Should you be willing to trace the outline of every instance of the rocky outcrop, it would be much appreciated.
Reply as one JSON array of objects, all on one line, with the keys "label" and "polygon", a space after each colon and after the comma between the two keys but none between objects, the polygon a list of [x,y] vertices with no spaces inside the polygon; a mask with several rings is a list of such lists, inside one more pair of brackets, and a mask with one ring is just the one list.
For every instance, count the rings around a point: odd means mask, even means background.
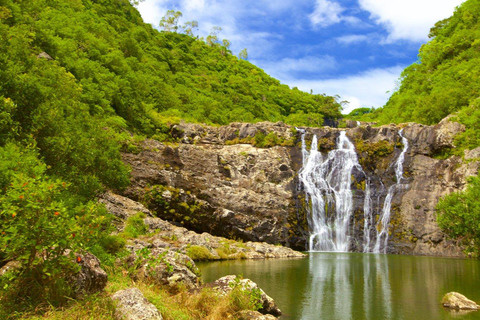
[{"label": "rocky outcrop", "polygon": [[[195,260],[248,259],[285,258],[304,258],[305,254],[286,247],[266,243],[252,242],[242,242],[211,235],[205,232],[200,234],[182,227],[177,226],[169,222],[159,218],[153,218],[152,213],[141,204],[137,202],[122,196],[107,192],[100,198],[100,202],[104,203],[111,214],[115,215],[118,218],[116,222],[117,232],[124,231],[126,218],[133,215],[137,212],[145,213],[146,217],[143,221],[148,228],[149,234],[141,239],[136,239],[130,240],[127,246],[133,253],[144,248],[151,249],[167,249],[184,254],[191,255]],[[200,253],[207,254],[207,256],[199,256]]]},{"label": "rocky outcrop", "polygon": [[126,246],[133,251],[132,255],[127,258],[127,263],[130,269],[135,271],[130,275],[136,279],[140,279],[158,285],[168,287],[174,291],[180,286],[190,289],[195,289],[199,287],[201,281],[199,277],[199,271],[192,259],[183,254],[166,249],[156,248],[149,248],[137,243],[135,246]]},{"label": "rocky outcrop", "polygon": [[455,292],[450,292],[445,295],[442,300],[442,305],[445,307],[455,309],[476,310],[480,310],[480,305],[471,300],[470,300],[463,295],[459,293]]},{"label": "rocky outcrop", "polygon": [[271,314],[275,316],[281,316],[281,311],[276,304],[273,299],[264,292],[256,283],[249,279],[243,279],[235,275],[229,275],[216,280],[213,284],[213,288],[220,296],[224,296],[232,291],[237,288],[245,292],[250,295],[254,299],[258,299],[258,303],[263,306],[258,311],[264,314]]},{"label": "rocky outcrop", "polygon": [[113,293],[112,299],[117,302],[115,313],[115,318],[118,320],[161,320],[163,319],[161,315],[155,306],[149,302],[137,288],[132,288],[118,291],[114,294]]},{"label": "rocky outcrop", "polygon": [[185,143],[170,145],[147,139],[142,145],[140,154],[124,154],[124,159],[132,168],[132,185],[125,193],[130,199],[145,200],[160,218],[179,223],[191,230],[250,241],[280,243],[299,248],[304,248],[302,229],[289,226],[296,222],[296,209],[293,194],[296,187],[295,175],[298,165],[292,163],[291,151],[298,151],[291,147],[275,146],[271,148],[258,148],[248,144],[227,144],[259,136],[274,136],[278,143],[291,144],[296,138],[296,134],[292,128],[281,123],[233,124],[223,127],[205,127],[198,125],[186,125],[175,129],[179,132],[178,138]]},{"label": "rocky outcrop", "polygon": [[[303,191],[299,188],[297,174],[302,165],[302,155],[300,145],[300,133],[293,128],[282,123],[232,124],[221,127],[213,127],[183,123],[172,128],[172,134],[179,140],[178,144],[165,144],[149,139],[142,143],[138,154],[126,153],[122,157],[132,168],[132,185],[123,194],[132,199],[141,200],[158,217],[198,233],[207,232],[217,236],[260,242],[277,243],[303,250],[307,244],[308,228]],[[435,207],[439,198],[451,192],[461,190],[466,186],[467,177],[478,172],[478,149],[466,152],[465,161],[459,156],[448,156],[454,148],[454,136],[465,128],[447,118],[435,126],[426,126],[413,123],[375,127],[362,123],[347,129],[323,128],[306,128],[305,140],[308,146],[313,136],[317,135],[320,150],[324,155],[335,148],[336,140],[341,130],[346,130],[348,137],[355,145],[363,171],[353,172],[354,212],[353,221],[354,239],[362,239],[364,233],[362,221],[366,179],[371,183],[374,212],[380,213],[389,187],[396,183],[394,163],[403,148],[399,132],[401,128],[410,145],[405,157],[401,190],[395,193],[392,201],[389,252],[407,254],[462,256],[461,247],[447,239],[435,222]],[[254,147],[263,144],[267,138],[275,142],[272,148]],[[351,251],[362,251],[361,240],[352,243]]]},{"label": "rocky outcrop", "polygon": [[107,283],[108,277],[107,273],[100,267],[100,262],[97,257],[90,253],[87,252],[83,254],[76,254],[76,263],[80,266],[80,270],[73,278],[75,294],[77,298],[81,298],[87,295],[98,292],[102,291],[105,287]]}]

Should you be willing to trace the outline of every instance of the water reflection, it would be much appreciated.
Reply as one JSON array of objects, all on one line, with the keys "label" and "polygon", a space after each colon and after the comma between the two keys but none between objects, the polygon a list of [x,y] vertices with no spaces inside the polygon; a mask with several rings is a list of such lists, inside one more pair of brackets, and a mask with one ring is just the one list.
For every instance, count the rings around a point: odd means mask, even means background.
[{"label": "water reflection", "polygon": [[281,320],[308,319],[336,320],[353,319],[441,319],[480,319],[480,313],[456,314],[441,307],[440,302],[443,295],[451,291],[458,291],[475,301],[480,302],[480,261],[473,261],[438,258],[365,254],[328,253],[311,253],[308,259],[297,260],[231,261],[201,265],[204,280],[209,282],[227,274],[240,274],[258,283],[268,294],[274,298],[284,313]]}]

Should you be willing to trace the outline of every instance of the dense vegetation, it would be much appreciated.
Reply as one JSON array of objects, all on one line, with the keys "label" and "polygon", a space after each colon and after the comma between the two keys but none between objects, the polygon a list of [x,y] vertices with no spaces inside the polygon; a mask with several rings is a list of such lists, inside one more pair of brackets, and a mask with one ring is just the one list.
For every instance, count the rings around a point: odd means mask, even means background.
[{"label": "dense vegetation", "polygon": [[478,80],[480,76],[480,0],[468,0],[459,6],[451,17],[437,22],[430,32],[429,36],[431,40],[422,46],[419,52],[418,61],[405,69],[401,76],[399,88],[391,97],[384,107],[376,110],[368,119],[373,119],[381,123],[397,123],[413,121],[426,124],[435,124],[448,115],[467,107],[480,96],[480,84]]},{"label": "dense vegetation", "polygon": [[4,317],[6,311],[35,309],[38,301],[47,301],[50,306],[66,302],[70,294],[69,274],[76,272],[75,253],[90,250],[108,264],[115,259],[110,256],[121,250],[122,240],[110,237],[110,217],[94,199],[103,188],[122,189],[129,184],[129,171],[120,158],[120,148],[130,148],[132,140],[146,136],[168,140],[170,125],[181,120],[214,124],[223,124],[233,121],[283,121],[299,125],[321,125],[325,117],[336,119],[340,116],[340,106],[333,97],[308,94],[281,84],[247,61],[247,51],[242,51],[238,58],[230,53],[228,40],[219,41],[219,28],[205,40],[193,36],[194,22],[187,23],[185,28],[176,28],[175,12],[162,21],[163,33],[143,22],[138,12],[128,0],[0,0],[0,268],[6,261],[17,260],[21,268],[0,280],[0,317]]},{"label": "dense vegetation", "polygon": [[480,257],[480,201],[480,177],[471,177],[469,185],[465,191],[453,193],[440,200],[437,206],[437,210],[438,216],[437,220],[441,228],[449,234],[452,238],[459,239],[466,249],[466,253],[470,256],[476,257]]}]

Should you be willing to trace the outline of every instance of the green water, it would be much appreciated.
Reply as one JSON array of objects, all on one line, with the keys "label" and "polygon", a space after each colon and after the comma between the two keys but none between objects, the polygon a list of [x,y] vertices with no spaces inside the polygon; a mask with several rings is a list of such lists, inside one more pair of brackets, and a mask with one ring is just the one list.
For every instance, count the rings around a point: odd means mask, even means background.
[{"label": "green water", "polygon": [[345,253],[311,253],[308,258],[300,260],[253,260],[214,262],[199,265],[205,282],[210,282],[229,274],[238,274],[257,282],[262,289],[275,300],[284,314],[281,320],[308,319],[334,320],[389,319],[421,320],[452,319],[480,319],[480,312],[476,311],[463,314],[453,313],[441,306],[440,301],[446,292],[457,291],[480,303],[480,261],[425,257]]}]

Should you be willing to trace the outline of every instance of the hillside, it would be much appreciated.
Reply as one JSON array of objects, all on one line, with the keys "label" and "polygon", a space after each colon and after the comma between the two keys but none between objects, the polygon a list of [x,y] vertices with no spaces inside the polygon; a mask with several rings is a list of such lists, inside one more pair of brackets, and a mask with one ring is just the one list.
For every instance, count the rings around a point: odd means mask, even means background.
[{"label": "hillside", "polygon": [[130,183],[129,168],[121,161],[120,150],[135,152],[135,143],[148,137],[174,142],[170,128],[181,120],[219,125],[234,121],[283,121],[297,125],[322,125],[324,118],[337,119],[340,115],[340,105],[333,97],[308,94],[281,84],[247,61],[232,55],[228,48],[228,41],[204,41],[192,35],[159,31],[143,21],[139,13],[128,0],[0,0],[0,220],[0,268],[10,261],[18,262],[18,268],[8,276],[0,276],[0,317],[24,310],[29,310],[46,301],[51,305],[62,305],[72,296],[71,275],[76,272],[83,258],[75,253],[89,251],[99,257],[103,264],[112,267],[117,255],[123,252],[127,235],[112,236],[113,218],[95,198],[105,189],[122,190]]},{"label": "hillside", "polygon": [[478,80],[480,75],[480,0],[468,0],[459,6],[451,17],[436,23],[429,33],[431,40],[420,48],[417,62],[406,68],[402,73],[398,90],[393,94],[385,106],[376,110],[369,118],[382,123],[399,123],[413,121],[426,124],[435,124],[448,115],[461,110],[468,113],[469,108],[477,109],[478,103],[477,99],[480,95],[480,84]]},{"label": "hillside", "polygon": [[53,173],[74,179],[85,174],[89,176],[88,181],[99,180],[108,186],[120,188],[126,184],[125,173],[120,162],[116,139],[125,139],[117,134],[125,130],[163,140],[168,138],[169,126],[180,121],[222,124],[232,122],[283,121],[296,125],[322,125],[324,117],[339,118],[340,106],[333,97],[308,94],[281,84],[247,61],[234,57],[220,41],[207,43],[191,35],[168,32],[160,32],[142,21],[141,16],[128,0],[76,1],[36,0],[32,1],[1,0],[0,12],[0,147],[8,140],[20,141],[33,137],[42,157]]}]

